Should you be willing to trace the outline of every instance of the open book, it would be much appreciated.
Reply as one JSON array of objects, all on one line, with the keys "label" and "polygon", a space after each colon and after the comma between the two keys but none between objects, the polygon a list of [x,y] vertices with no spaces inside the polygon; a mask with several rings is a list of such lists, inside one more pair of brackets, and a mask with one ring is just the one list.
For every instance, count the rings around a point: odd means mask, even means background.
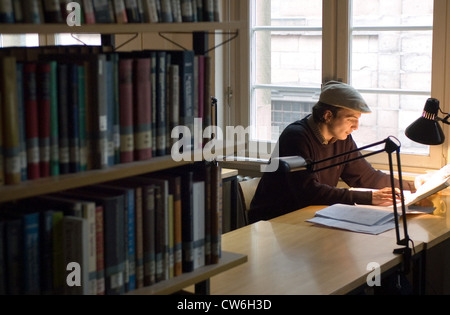
[{"label": "open book", "polygon": [[[409,191],[404,191],[405,206],[410,206],[426,198],[431,195],[440,191],[450,186],[450,164],[448,164],[439,170],[424,177],[425,181],[416,191],[417,192],[412,193]],[[350,188],[350,190],[362,190],[364,191],[373,190],[375,189],[361,188]],[[396,206],[400,206],[400,202],[399,204]]]},{"label": "open book", "polygon": [[417,189],[415,193],[405,194],[405,205],[408,206],[413,204],[425,198],[450,186],[450,164],[446,165],[439,170],[425,177],[426,181]]}]

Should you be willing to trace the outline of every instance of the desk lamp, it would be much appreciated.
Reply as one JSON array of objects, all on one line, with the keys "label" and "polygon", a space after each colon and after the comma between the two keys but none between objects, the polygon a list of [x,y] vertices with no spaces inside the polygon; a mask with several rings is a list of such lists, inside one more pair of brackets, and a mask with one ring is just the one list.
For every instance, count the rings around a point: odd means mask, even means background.
[{"label": "desk lamp", "polygon": [[446,124],[450,124],[449,120],[450,114],[446,114],[446,117],[442,119],[437,116],[440,109],[439,106],[439,100],[432,98],[428,98],[424,107],[422,116],[415,121],[409,126],[405,129],[405,135],[410,139],[416,142],[427,145],[438,145],[443,143],[445,139],[444,134],[438,122],[440,121]]},{"label": "desk lamp", "polygon": [[[299,156],[277,157],[279,167],[278,172],[291,172],[302,171],[317,172],[351,162],[352,161],[385,152],[388,154],[393,203],[394,216],[396,235],[396,243],[405,247],[399,248],[393,250],[394,254],[403,254],[404,258],[404,269],[405,273],[409,273],[409,263],[411,255],[411,250],[409,247],[409,243],[410,239],[408,235],[407,229],[406,210],[404,200],[402,177],[400,158],[400,142],[394,137],[390,136],[384,140],[346,152],[318,161],[306,161],[303,157]],[[392,154],[395,152],[397,156],[397,166],[400,185],[402,219],[403,223],[404,235],[403,239],[400,238],[400,229],[398,219],[398,215],[395,188],[394,172],[393,167]],[[381,145],[385,145],[383,149],[363,154],[358,154],[355,158],[350,158],[344,161],[321,167],[320,165],[328,161],[344,156],[348,156],[353,153],[377,146]]]}]

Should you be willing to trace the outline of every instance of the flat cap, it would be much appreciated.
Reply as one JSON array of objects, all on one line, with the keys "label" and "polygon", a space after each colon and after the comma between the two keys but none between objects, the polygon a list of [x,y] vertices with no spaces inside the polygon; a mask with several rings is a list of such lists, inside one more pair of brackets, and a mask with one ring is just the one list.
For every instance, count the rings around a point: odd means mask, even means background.
[{"label": "flat cap", "polygon": [[349,109],[359,112],[364,113],[370,113],[371,111],[367,104],[359,92],[351,86],[347,84],[341,82],[335,81],[328,81],[323,85],[321,93],[319,99],[319,101],[326,104]]}]

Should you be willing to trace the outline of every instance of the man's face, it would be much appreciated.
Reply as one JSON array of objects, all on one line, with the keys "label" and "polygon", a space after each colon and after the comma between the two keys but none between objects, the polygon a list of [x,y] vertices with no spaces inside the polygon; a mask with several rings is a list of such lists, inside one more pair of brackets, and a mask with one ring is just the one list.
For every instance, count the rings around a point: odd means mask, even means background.
[{"label": "man's face", "polygon": [[359,125],[359,119],[362,113],[347,109],[340,109],[335,118],[330,111],[329,119],[326,119],[326,124],[328,131],[329,135],[339,140],[345,140],[353,131],[358,129]]}]

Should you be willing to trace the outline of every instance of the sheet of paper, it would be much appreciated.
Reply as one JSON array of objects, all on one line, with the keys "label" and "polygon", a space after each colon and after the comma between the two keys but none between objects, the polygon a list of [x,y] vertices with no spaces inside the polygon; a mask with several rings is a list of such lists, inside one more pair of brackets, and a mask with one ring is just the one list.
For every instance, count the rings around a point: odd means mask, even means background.
[{"label": "sheet of paper", "polygon": [[342,229],[360,233],[371,234],[376,235],[387,231],[395,228],[395,224],[393,220],[389,222],[381,225],[368,226],[368,225],[357,224],[349,222],[337,220],[321,217],[315,217],[306,221],[309,222],[330,227]]}]

